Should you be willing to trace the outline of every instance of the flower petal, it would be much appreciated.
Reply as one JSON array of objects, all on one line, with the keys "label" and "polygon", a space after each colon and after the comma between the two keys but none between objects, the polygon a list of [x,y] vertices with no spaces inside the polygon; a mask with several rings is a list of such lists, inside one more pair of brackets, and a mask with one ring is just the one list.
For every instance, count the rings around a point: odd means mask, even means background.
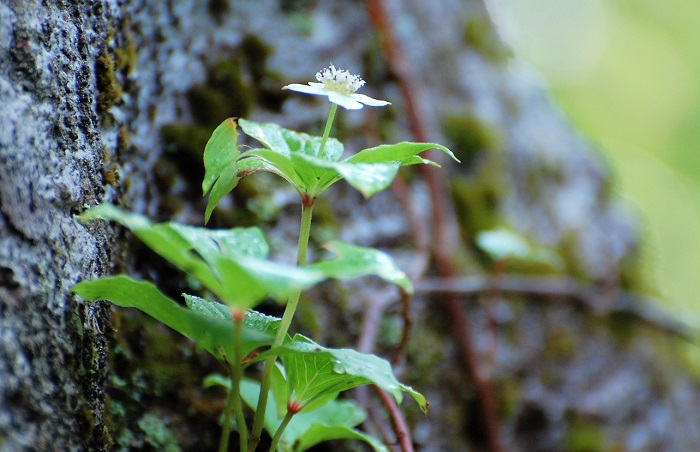
[{"label": "flower petal", "polygon": [[327,95],[330,101],[347,109],[357,110],[363,108],[362,104],[350,96],[346,95],[333,91],[327,91]]},{"label": "flower petal", "polygon": [[303,93],[315,95],[327,95],[327,91],[324,89],[322,84],[317,84],[322,86],[320,87],[298,84],[291,84],[286,86],[281,89],[287,89]]},{"label": "flower petal", "polygon": [[370,97],[363,94],[352,94],[351,96],[353,100],[354,100],[369,106],[384,106],[392,104],[387,101],[375,99]]}]

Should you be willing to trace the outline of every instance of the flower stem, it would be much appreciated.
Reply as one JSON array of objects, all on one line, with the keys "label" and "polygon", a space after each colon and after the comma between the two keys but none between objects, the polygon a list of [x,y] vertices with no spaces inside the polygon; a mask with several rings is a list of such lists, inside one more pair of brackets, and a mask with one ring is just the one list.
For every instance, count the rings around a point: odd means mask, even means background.
[{"label": "flower stem", "polygon": [[270,452],[275,452],[280,439],[282,434],[293,417],[295,413],[291,411],[287,411],[287,413],[282,422],[278,428],[272,440],[270,448]]},{"label": "flower stem", "polygon": [[334,119],[337,109],[337,104],[331,102],[331,108],[326,123],[322,140],[319,151],[318,158],[323,158],[325,147],[326,142],[329,136],[330,132]]},{"label": "flower stem", "polygon": [[231,387],[227,399],[225,411],[225,417],[219,447],[219,452],[227,452],[230,435],[232,411],[235,415],[238,427],[240,443],[240,450],[245,452],[248,441],[248,432],[243,411],[242,402],[240,396],[240,383],[242,375],[242,337],[243,323],[245,312],[241,311],[232,311],[234,327],[233,332],[233,353],[232,362],[228,362],[231,382]]},{"label": "flower stem", "polygon": [[[262,431],[269,393],[272,371],[276,360],[276,356],[272,355],[265,360],[260,392],[251,436],[250,440],[249,451],[254,451],[260,439]],[[302,266],[306,264],[308,245],[313,207],[313,200],[302,203],[302,212],[298,246],[297,265]],[[297,291],[290,296],[274,341],[272,347],[274,349],[282,345],[287,335],[288,330],[296,310],[300,297],[301,292]]]}]

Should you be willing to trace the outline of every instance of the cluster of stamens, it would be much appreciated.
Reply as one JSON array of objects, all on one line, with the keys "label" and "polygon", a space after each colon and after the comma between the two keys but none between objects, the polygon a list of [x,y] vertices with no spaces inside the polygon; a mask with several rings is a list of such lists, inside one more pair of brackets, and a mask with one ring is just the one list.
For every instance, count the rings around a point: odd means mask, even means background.
[{"label": "cluster of stamens", "polygon": [[366,83],[360,76],[351,74],[346,70],[338,70],[332,64],[327,68],[325,68],[316,74],[316,79],[323,84],[326,89],[338,92],[347,95],[353,94]]}]

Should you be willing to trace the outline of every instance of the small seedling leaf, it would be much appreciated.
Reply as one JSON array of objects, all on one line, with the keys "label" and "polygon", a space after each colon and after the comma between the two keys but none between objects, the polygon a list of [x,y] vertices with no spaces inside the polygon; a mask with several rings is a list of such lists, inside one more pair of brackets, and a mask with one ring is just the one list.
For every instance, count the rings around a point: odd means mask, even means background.
[{"label": "small seedling leaf", "polygon": [[[383,452],[388,449],[377,439],[363,433],[354,428],[365,420],[367,414],[352,401],[332,399],[316,409],[303,411],[294,416],[283,433],[277,450],[289,452],[302,452],[324,441],[344,439],[352,439],[364,441],[376,451]],[[264,424],[265,430],[273,436],[286,413],[286,404],[283,398],[281,404],[275,401],[277,392],[283,392],[286,396],[286,385],[283,374],[278,367],[273,373],[271,395],[268,400]],[[252,408],[256,408],[260,387],[259,382],[247,379],[243,379],[241,383],[241,396],[245,403]],[[227,379],[223,377],[211,379],[210,383],[230,387]]]},{"label": "small seedling leaf", "polygon": [[[307,407],[312,407],[315,401],[361,385],[373,384],[389,392],[399,404],[402,399],[402,390],[408,389],[397,381],[388,362],[374,355],[364,354],[351,349],[337,349],[325,348],[298,333],[293,339],[272,351],[281,357],[287,377],[288,393],[288,405],[293,404],[302,410]],[[423,411],[427,410],[426,400],[414,397]]]},{"label": "small seedling leaf", "polygon": [[240,153],[237,148],[238,132],[233,118],[228,118],[215,129],[205,148],[203,159],[205,170],[205,174],[202,184],[203,195],[210,194],[205,214],[205,221],[208,221],[213,210],[220,200],[238,184],[238,172],[236,166],[236,161]]}]

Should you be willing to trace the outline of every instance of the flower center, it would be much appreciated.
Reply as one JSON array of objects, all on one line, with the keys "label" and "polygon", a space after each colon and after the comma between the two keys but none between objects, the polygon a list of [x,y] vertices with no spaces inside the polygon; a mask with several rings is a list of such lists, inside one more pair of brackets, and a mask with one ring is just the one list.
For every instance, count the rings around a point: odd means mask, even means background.
[{"label": "flower center", "polygon": [[351,74],[346,70],[338,70],[332,64],[327,68],[323,69],[316,74],[316,79],[323,84],[326,89],[346,95],[352,94],[365,84],[365,82],[360,76]]}]

